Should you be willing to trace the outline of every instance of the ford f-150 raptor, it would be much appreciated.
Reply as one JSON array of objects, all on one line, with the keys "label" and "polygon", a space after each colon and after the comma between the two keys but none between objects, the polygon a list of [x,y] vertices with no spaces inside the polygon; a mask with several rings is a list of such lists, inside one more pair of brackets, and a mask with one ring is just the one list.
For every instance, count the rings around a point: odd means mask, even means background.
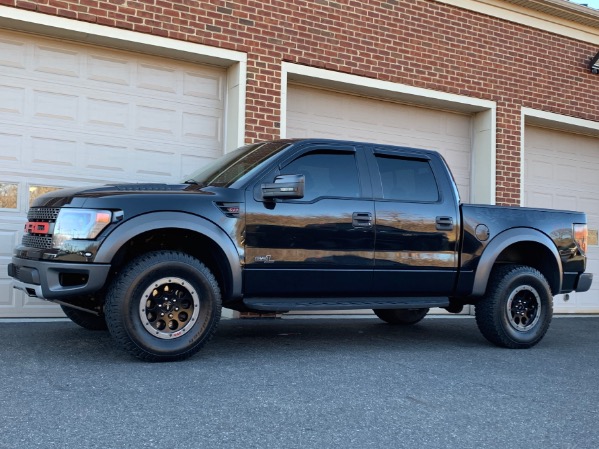
[{"label": "ford f-150 raptor", "polygon": [[183,184],[124,184],[54,191],[36,199],[29,211],[24,236],[7,269],[16,287],[28,295],[59,303],[70,320],[88,329],[108,329],[118,345],[140,359],[155,361],[184,359],[197,352],[214,335],[223,307],[239,311],[272,312],[371,308],[380,319],[391,324],[408,325],[421,321],[433,306],[457,313],[466,305],[474,305],[477,325],[489,342],[508,348],[528,348],[542,340],[552,319],[553,295],[590,289],[593,274],[585,273],[587,229],[585,213],[524,208],[462,204],[451,174],[443,158],[435,151],[346,141],[299,139],[250,144],[227,154],[193,174]]}]

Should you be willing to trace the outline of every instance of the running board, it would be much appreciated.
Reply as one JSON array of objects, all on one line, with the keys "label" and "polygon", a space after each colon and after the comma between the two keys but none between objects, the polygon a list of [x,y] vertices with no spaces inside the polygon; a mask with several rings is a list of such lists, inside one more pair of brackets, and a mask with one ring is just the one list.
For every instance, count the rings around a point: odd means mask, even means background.
[{"label": "running board", "polygon": [[448,307],[450,304],[448,297],[413,297],[391,298],[381,297],[383,298],[266,298],[246,298],[242,301],[248,308],[261,311],[288,311],[339,310],[368,309],[400,309],[421,308]]}]

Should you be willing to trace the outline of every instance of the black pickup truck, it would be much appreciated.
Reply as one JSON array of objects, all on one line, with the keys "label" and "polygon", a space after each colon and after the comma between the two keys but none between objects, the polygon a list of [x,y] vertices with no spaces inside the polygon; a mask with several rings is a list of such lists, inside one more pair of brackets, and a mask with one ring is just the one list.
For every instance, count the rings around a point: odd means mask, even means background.
[{"label": "black pickup truck", "polygon": [[511,348],[528,348],[542,340],[552,319],[552,302],[554,294],[589,290],[593,274],[585,273],[587,229],[585,213],[524,208],[461,204],[456,186],[444,159],[435,151],[344,141],[307,139],[274,141],[247,145],[226,155],[198,171],[182,184],[127,184],[55,191],[38,198],[30,209],[21,246],[17,247],[8,270],[15,287],[30,295],[60,304],[68,317],[86,329],[109,329],[117,344],[138,358],[151,361],[176,360],[192,356],[213,336],[224,306],[238,311],[277,312],[296,310],[373,309],[378,317],[391,324],[408,325],[421,321],[433,306],[458,314],[465,305],[474,304],[479,331],[493,344]]}]

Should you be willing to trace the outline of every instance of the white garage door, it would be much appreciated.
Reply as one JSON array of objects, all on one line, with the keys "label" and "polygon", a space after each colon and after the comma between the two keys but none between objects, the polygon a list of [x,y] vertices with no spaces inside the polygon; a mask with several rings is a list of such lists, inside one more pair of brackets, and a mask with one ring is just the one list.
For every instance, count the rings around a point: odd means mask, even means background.
[{"label": "white garage door", "polygon": [[456,179],[462,200],[468,203],[470,196],[471,162],[471,117],[467,115],[404,105],[398,103],[334,92],[297,85],[292,85],[288,87],[287,112],[287,137],[292,138],[306,137],[329,138],[372,142],[429,149],[438,151],[445,157]]},{"label": "white garage door", "polygon": [[[589,262],[586,271],[599,274],[599,246],[597,246],[597,232],[599,225],[599,139],[591,137],[531,126],[527,126],[525,131],[524,180],[524,204],[528,206],[582,211],[586,213],[591,236],[588,249]],[[572,293],[568,295],[559,295],[555,300],[555,311],[562,313],[599,313],[599,283],[596,279],[591,290],[585,293]]]},{"label": "white garage door", "polygon": [[[379,99],[369,98],[297,85],[292,85],[288,87],[287,108],[287,137],[294,138],[312,137],[365,141],[427,149],[439,151],[445,158],[453,173],[463,202],[467,202],[470,196],[471,150],[471,116],[405,105]],[[432,313],[445,313],[444,309],[433,309]],[[349,313],[371,313],[371,311],[363,310]],[[470,308],[465,308],[464,313],[468,313]]]},{"label": "white garage door", "polygon": [[11,288],[6,269],[15,245],[19,240],[31,198],[43,191],[56,188],[119,181],[176,182],[205,161],[220,156],[222,147],[225,74],[223,70],[190,63],[4,31],[0,31],[0,202],[0,316],[50,316],[59,313],[56,306],[29,298]]}]

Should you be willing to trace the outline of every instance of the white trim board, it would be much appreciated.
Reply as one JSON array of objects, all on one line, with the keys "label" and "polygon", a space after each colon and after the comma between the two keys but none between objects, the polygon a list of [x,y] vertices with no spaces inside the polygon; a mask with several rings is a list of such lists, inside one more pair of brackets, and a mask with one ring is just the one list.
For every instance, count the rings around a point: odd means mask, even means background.
[{"label": "white trim board", "polygon": [[560,17],[508,2],[504,0],[435,0],[435,1],[501,19],[527,26],[570,38],[594,44],[599,44],[599,28],[568,20]]}]

